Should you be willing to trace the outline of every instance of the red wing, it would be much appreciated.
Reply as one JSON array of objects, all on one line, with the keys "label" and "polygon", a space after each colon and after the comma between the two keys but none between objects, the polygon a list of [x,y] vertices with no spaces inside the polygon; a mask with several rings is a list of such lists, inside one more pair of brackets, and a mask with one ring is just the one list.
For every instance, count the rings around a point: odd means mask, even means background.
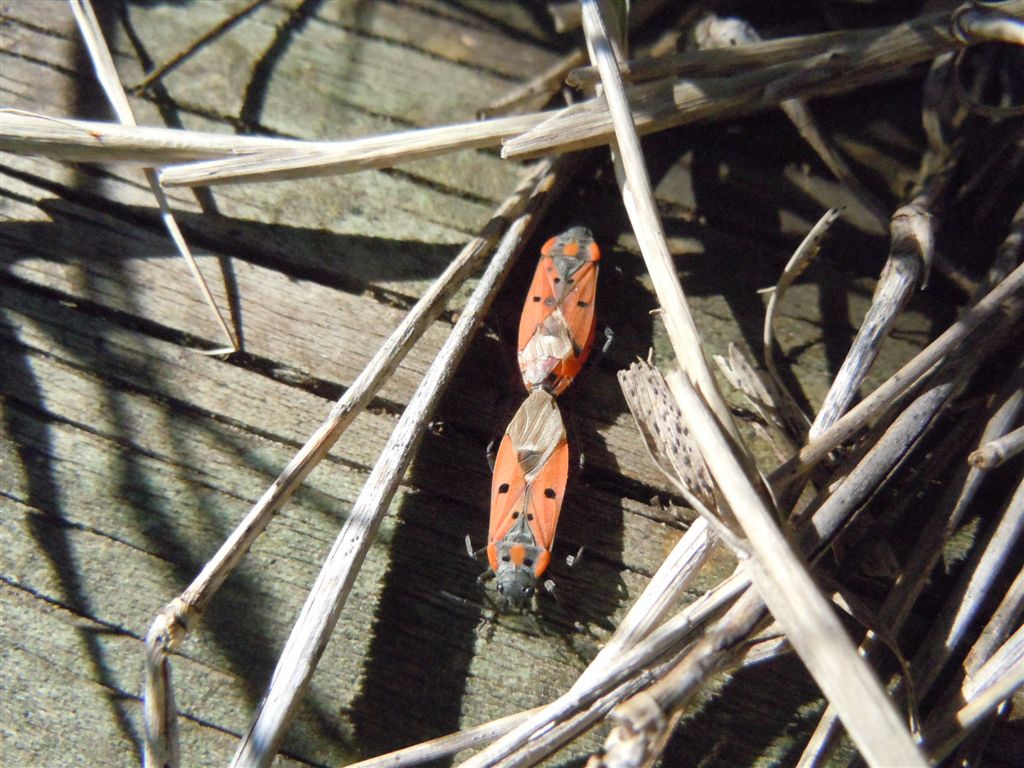
[{"label": "red wing", "polygon": [[574,288],[564,296],[560,308],[570,335],[574,353],[563,358],[562,362],[551,372],[555,380],[552,389],[556,395],[563,391],[576,376],[586,361],[593,344],[596,328],[596,317],[595,308],[598,268],[597,262],[588,261],[574,273]]},{"label": "red wing", "polygon": [[[518,349],[522,351],[544,319],[553,311],[556,305],[554,295],[554,284],[551,274],[554,269],[553,260],[545,254],[539,261],[525,301],[520,321],[518,340]],[[545,245],[544,249],[549,251],[549,246],[554,242],[554,238]]]},{"label": "red wing", "polygon": [[507,433],[503,438],[495,462],[491,495],[491,509],[488,542],[500,541],[507,534],[514,522],[513,514],[522,508],[523,497],[526,491],[525,478],[510,437]]},{"label": "red wing", "polygon": [[563,439],[542,467],[528,488],[528,521],[537,545],[550,550],[553,543],[568,477],[569,451],[567,442]]}]

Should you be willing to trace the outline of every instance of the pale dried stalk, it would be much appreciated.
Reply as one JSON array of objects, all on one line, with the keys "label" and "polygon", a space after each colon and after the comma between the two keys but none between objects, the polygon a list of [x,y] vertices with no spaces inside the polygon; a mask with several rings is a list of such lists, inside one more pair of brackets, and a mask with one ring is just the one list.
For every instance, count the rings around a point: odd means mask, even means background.
[{"label": "pale dried stalk", "polygon": [[700,337],[690,312],[667,245],[633,119],[617,68],[616,58],[611,46],[609,34],[596,0],[582,0],[584,30],[594,59],[602,74],[602,80],[614,130],[613,147],[617,150],[614,154],[621,162],[625,179],[620,181],[624,204],[654,286],[671,343],[680,365],[702,393],[719,422],[735,440],[739,441],[738,431],[708,363]]},{"label": "pale dried stalk", "polygon": [[115,163],[156,166],[206,159],[222,158],[258,150],[306,150],[311,142],[288,139],[236,135],[53,117],[14,109],[1,109],[0,114],[0,149],[22,155],[38,155],[75,162]]},{"label": "pale dried stalk", "polygon": [[[776,107],[782,101],[793,98],[805,99],[848,92],[866,85],[904,76],[912,65],[930,60],[942,53],[956,48],[959,43],[949,31],[949,14],[936,14],[890,28],[871,41],[852,48],[847,55],[835,58],[825,55],[814,60],[785,63],[726,79],[706,79],[675,83],[657,81],[629,89],[629,98],[634,110],[634,125],[643,134],[700,120],[716,120]],[[523,158],[558,152],[566,152],[609,143],[614,133],[610,112],[603,99],[594,99],[564,109],[532,130],[504,143],[502,156]],[[1008,14],[1024,14],[1024,0],[1008,0],[1002,6]]]},{"label": "pale dried stalk", "polygon": [[1011,497],[988,541],[965,570],[942,615],[935,621],[913,661],[915,675],[914,684],[919,696],[925,697],[934,684],[943,665],[960,649],[969,629],[993,583],[1009,564],[1008,559],[1024,532],[1024,480],[1022,480]]},{"label": "pale dried stalk", "polygon": [[983,469],[993,469],[1001,465],[1024,450],[1024,425],[997,439],[986,443],[969,455],[968,460],[971,465]]},{"label": "pale dried stalk", "polygon": [[[642,58],[621,62],[618,68],[624,80],[634,84],[652,80],[673,77],[727,77],[753,70],[820,56],[826,54],[831,57],[849,56],[851,50],[863,47],[892,32],[893,26],[860,30],[845,30],[788,37],[752,42],[741,47],[670,53],[658,58]],[[574,87],[591,86],[600,81],[600,75],[595,66],[586,66],[572,71],[567,78],[567,84]],[[948,14],[936,14],[933,19],[937,24],[949,19]],[[918,21],[927,21],[932,17],[924,17]]]},{"label": "pale dried stalk", "polygon": [[[918,597],[925,587],[942,553],[942,549],[948,538],[960,525],[985,473],[972,468],[963,470],[948,486],[946,493],[928,522],[923,526],[915,547],[902,570],[902,574],[879,609],[874,625],[891,634],[899,632]],[[828,704],[798,763],[799,768],[821,765],[827,758],[838,732],[838,720],[834,707]],[[1004,431],[1007,423],[1013,420],[1024,403],[1024,395],[1019,387],[1022,369],[1018,369],[1016,376],[1010,381],[1009,394],[988,421],[982,433],[983,437]],[[877,636],[869,632],[860,643],[860,652],[868,659],[876,646]],[[903,413],[913,412],[918,401],[930,397],[930,393],[925,393]],[[824,509],[821,518],[830,517]]]},{"label": "pale dried stalk", "polygon": [[848,408],[875,360],[883,342],[909,298],[928,271],[934,254],[934,235],[931,215],[925,205],[916,202],[898,209],[892,216],[890,252],[875,289],[871,305],[809,431],[809,438],[813,440],[832,425]]},{"label": "pale dried stalk", "polygon": [[478,236],[468,243],[412,308],[333,407],[327,418],[292,459],[186,590],[176,598],[155,618],[146,638],[146,689],[147,765],[158,766],[177,763],[160,757],[178,752],[172,730],[176,714],[171,683],[170,654],[184,641],[221,586],[281,508],[388,379],[411,348],[441,312],[452,295],[493,251],[510,221],[521,215],[529,204],[534,186],[548,166],[544,163],[529,175],[515,192],[499,207]]},{"label": "pale dried stalk", "polygon": [[996,649],[1006,638],[1019,621],[1024,610],[1024,568],[1017,575],[998,606],[979,635],[977,640],[966,658],[963,666],[968,679],[977,677],[980,669],[994,653]]},{"label": "pale dried stalk", "polygon": [[869,765],[927,765],[871,670],[859,656],[831,608],[777,526],[774,515],[767,507],[708,412],[699,395],[684,377],[671,377],[669,383],[688,419],[692,434],[709,466],[718,486],[747,536],[753,555],[747,563],[752,580],[772,614],[784,630],[787,638],[829,701],[835,705],[854,742]]},{"label": "pale dried stalk", "polygon": [[1016,268],[994,288],[973,306],[969,308],[950,327],[869,395],[815,439],[802,448],[798,455],[775,470],[769,478],[773,484],[789,481],[804,474],[832,450],[855,435],[871,420],[890,406],[894,400],[909,389],[925,374],[952,352],[981,324],[1001,308],[1004,303],[1017,298],[1024,288],[1024,264]]},{"label": "pale dried stalk", "polygon": [[232,766],[268,766],[272,762],[290,719],[324,650],[359,569],[443,391],[450,380],[475,331],[512,266],[516,256],[552,199],[554,189],[565,173],[552,167],[536,186],[530,208],[513,221],[454,328],[408,404],[352,508],[326,560],[284,648],[267,691],[232,761]]},{"label": "pale dried stalk", "polygon": [[[89,0],[69,0],[71,10],[81,33],[98,78],[111,105],[120,122],[132,126],[136,124],[135,119],[98,21]],[[166,196],[161,188],[155,171],[148,167],[143,169],[149,186],[158,204],[162,221],[177,249],[186,262],[205,301],[211,310],[220,329],[228,340],[228,348],[210,350],[210,355],[237,351],[239,347],[236,338],[227,324],[172,213]]]},{"label": "pale dried stalk", "polygon": [[775,287],[771,289],[765,316],[762,340],[764,357],[767,369],[778,390],[784,395],[788,407],[783,410],[791,429],[797,430],[793,434],[802,437],[805,433],[808,421],[780,375],[775,362],[773,337],[775,320],[782,301],[788,288],[807,268],[820,250],[821,243],[828,230],[839,217],[839,209],[833,208],[825,212],[811,229],[797,248],[786,265]]},{"label": "pale dried stalk", "polygon": [[990,40],[1003,42],[1024,47],[1024,26],[1019,15],[1012,12],[1005,12],[1001,5],[981,7],[975,4],[965,4],[959,8],[954,18],[953,26],[956,34],[965,41],[977,42]]},{"label": "pale dried stalk", "polygon": [[[601,673],[576,686],[543,708],[486,749],[461,764],[460,768],[487,768],[498,765],[506,766],[511,756],[550,730],[556,730],[590,705],[658,661],[681,651],[705,625],[710,620],[727,608],[750,584],[744,576],[735,574],[653,630],[632,648],[611,659]],[[537,762],[551,752],[541,754],[533,752],[532,761]],[[550,745],[551,751],[559,745],[553,741]],[[649,684],[652,680],[646,676],[643,684]]]},{"label": "pale dried stalk", "polygon": [[585,54],[581,49],[577,48],[557,60],[547,69],[527,82],[511,90],[478,113],[479,118],[491,118],[512,113],[520,109],[531,107],[536,109],[543,106],[561,89],[567,73],[587,60]]},{"label": "pale dried stalk", "polygon": [[170,167],[160,175],[164,186],[200,186],[217,184],[292,179],[341,174],[370,169],[388,167],[400,162],[426,158],[457,151],[498,145],[502,139],[519,134],[546,119],[546,113],[531,113],[476,122],[412,130],[383,135],[329,143],[311,143],[299,149],[257,151],[243,156]]},{"label": "pale dried stalk", "polygon": [[646,768],[654,764],[660,756],[675,725],[687,705],[709,677],[729,669],[742,648],[742,644],[764,624],[768,618],[764,603],[756,591],[747,590],[720,620],[710,627],[670,672],[653,685],[620,705],[612,714],[616,725],[606,740],[604,754],[600,760],[591,759],[587,768]]},{"label": "pale dried stalk", "polygon": [[1024,626],[1021,626],[977,671],[977,677],[966,682],[960,693],[966,704],[952,714],[947,710],[930,719],[926,741],[933,759],[940,760],[987,717],[1024,686]]},{"label": "pale dried stalk", "polygon": [[614,660],[622,653],[634,647],[665,619],[669,612],[680,600],[711,554],[715,541],[704,518],[699,518],[693,522],[655,573],[648,584],[599,653],[579,677],[574,687],[587,685],[593,680],[603,675]]},{"label": "pale dried stalk", "polygon": [[516,713],[476,726],[382,755],[346,765],[345,768],[403,768],[445,758],[467,749],[481,747],[505,734],[540,709],[535,708]]}]

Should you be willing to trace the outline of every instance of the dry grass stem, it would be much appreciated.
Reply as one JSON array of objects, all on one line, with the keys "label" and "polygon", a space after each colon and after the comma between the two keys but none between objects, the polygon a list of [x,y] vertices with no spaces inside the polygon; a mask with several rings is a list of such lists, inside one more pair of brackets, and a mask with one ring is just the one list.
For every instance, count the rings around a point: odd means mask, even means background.
[{"label": "dry grass stem", "polygon": [[521,215],[530,203],[535,185],[547,170],[547,164],[542,164],[529,175],[515,192],[497,210],[478,236],[469,242],[414,306],[331,410],[329,416],[293,458],[185,591],[157,616],[147,635],[146,693],[147,733],[153,736],[147,743],[148,765],[164,765],[158,756],[176,748],[170,745],[168,723],[175,718],[169,656],[185,639],[226,579],[303,481],[325,456],[358,414],[362,412],[426,329],[439,315],[452,295],[493,251],[509,223]]},{"label": "dry grass stem", "polygon": [[839,217],[839,210],[834,208],[826,211],[811,229],[797,248],[783,270],[778,281],[770,293],[764,321],[762,350],[768,372],[779,391],[784,396],[787,406],[783,413],[795,435],[802,438],[805,434],[809,422],[785,384],[778,370],[775,360],[774,327],[779,308],[787,290],[792,284],[807,268],[820,251],[821,243],[829,229]]},{"label": "dry grass stem", "polygon": [[[667,54],[660,57],[640,58],[619,63],[619,70],[624,80],[634,84],[665,78],[728,77],[753,70],[820,56],[826,54],[832,57],[849,56],[851,50],[865,46],[892,32],[892,27],[861,30],[847,30],[763,40],[735,47],[705,50],[690,50]],[[566,83],[574,87],[588,87],[600,81],[600,75],[595,66],[585,66],[569,72]],[[939,23],[948,18],[944,13],[934,18]]]},{"label": "dry grass stem", "polygon": [[913,203],[897,210],[892,217],[890,251],[885,265],[877,283],[870,307],[809,431],[809,437],[813,440],[837,421],[848,408],[875,360],[882,344],[909,298],[929,269],[934,251],[934,234],[932,216],[924,205]]},{"label": "dry grass stem", "polygon": [[245,136],[53,117],[12,109],[2,109],[0,113],[0,149],[22,155],[39,155],[58,160],[79,162],[131,164],[156,167],[197,160],[222,158],[259,150],[305,150],[311,143],[297,140]]},{"label": "dry grass stem", "polygon": [[1010,563],[1009,558],[1024,532],[1024,480],[1022,480],[1011,497],[983,549],[973,557],[947,602],[945,609],[932,625],[913,661],[915,675],[914,684],[920,697],[926,696],[935,683],[942,668],[953,655],[960,652],[971,626],[997,578],[1010,567],[1019,568],[1019,563]]},{"label": "dry grass stem", "polygon": [[986,443],[970,454],[968,461],[972,466],[983,469],[993,469],[1001,465],[1024,450],[1024,425],[995,440]]},{"label": "dry grass stem", "polygon": [[975,677],[979,669],[992,656],[996,649],[1009,635],[1024,614],[1024,568],[1016,576],[1010,587],[986,624],[964,662],[964,670],[969,679]]},{"label": "dry grass stem", "polygon": [[438,401],[479,324],[508,273],[518,253],[552,199],[555,186],[561,182],[566,172],[551,168],[536,186],[531,206],[511,223],[495,254],[452,331],[410,401],[346,519],[283,650],[268,689],[249,728],[240,743],[232,764],[238,766],[268,766],[273,761],[284,732],[324,649],[360,567]]},{"label": "dry grass stem", "polygon": [[[652,631],[631,649],[620,654],[603,667],[600,675],[595,674],[543,708],[537,713],[486,749],[461,764],[461,768],[482,768],[507,764],[507,759],[556,724],[569,720],[595,702],[659,660],[679,653],[707,623],[719,615],[745,590],[749,583],[742,575],[734,575],[690,604]],[[653,681],[646,676],[641,682],[646,685]]]},{"label": "dry grass stem", "polygon": [[869,765],[921,765],[925,763],[888,698],[867,666],[857,653],[831,608],[775,523],[776,517],[765,505],[760,492],[752,483],[708,412],[699,395],[682,376],[671,381],[677,400],[687,415],[692,434],[706,460],[717,484],[745,533],[753,554],[747,564],[753,581],[772,614],[783,628],[789,641],[830,702],[835,705],[848,731]]},{"label": "dry grass stem", "polygon": [[738,440],[738,432],[711,370],[668,249],[629,103],[624,91],[606,24],[595,0],[584,0],[582,4],[584,29],[592,57],[602,73],[602,81],[614,132],[613,157],[616,163],[621,163],[622,173],[618,175],[623,201],[647,268],[652,280],[672,346],[681,367],[701,391],[719,422],[733,438]]},{"label": "dry grass stem", "polygon": [[449,757],[467,749],[478,748],[502,736],[539,709],[539,708],[516,713],[476,726],[375,757],[349,764],[344,768],[403,768]]},{"label": "dry grass stem", "polygon": [[954,351],[981,324],[1024,290],[1024,264],[1015,269],[994,288],[973,306],[967,309],[956,322],[857,405],[816,438],[803,447],[799,454],[773,472],[771,478],[774,483],[803,474],[840,444],[850,439],[870,421],[886,409],[931,369]]},{"label": "dry grass stem", "polygon": [[926,739],[934,759],[940,760],[1004,702],[1024,686],[1024,626],[1022,626],[978,669],[976,678],[967,681],[959,694],[966,703],[953,714],[948,709],[932,718],[927,725]]},{"label": "dry grass stem", "polygon": [[[101,85],[119,121],[133,127],[136,122],[99,23],[89,0],[69,0],[70,6]],[[162,221],[178,251],[185,261],[206,303],[210,308],[215,320],[228,342],[228,346],[221,349],[209,350],[209,354],[229,353],[239,349],[236,337],[226,322],[170,209],[169,203],[160,185],[155,171],[148,167],[143,169],[149,186],[158,204]]]},{"label": "dry grass stem", "polygon": [[615,727],[606,740],[604,753],[600,760],[592,760],[588,767],[605,768],[650,767],[658,760],[676,723],[686,707],[708,678],[731,667],[743,642],[766,623],[767,615],[764,603],[756,592],[748,590],[734,604],[725,615],[706,631],[671,671],[649,688],[623,703],[614,712]]},{"label": "dry grass stem", "polygon": [[1018,13],[1006,10],[1001,4],[981,6],[977,4],[965,4],[958,9],[954,16],[953,28],[958,37],[968,42],[999,41],[1019,46],[1024,46],[1024,25]]},{"label": "dry grass stem", "polygon": [[578,678],[576,685],[582,686],[605,673],[607,668],[621,653],[632,648],[662,622],[669,613],[679,602],[710,556],[715,541],[704,518],[699,518],[693,522],[655,573],[648,584],[599,653]]},{"label": "dry grass stem", "polygon": [[161,175],[161,182],[166,186],[201,186],[228,183],[275,181],[341,174],[376,168],[388,167],[402,162],[426,158],[457,151],[498,145],[502,139],[519,134],[548,118],[546,113],[532,113],[526,115],[497,118],[476,122],[411,130],[345,141],[308,143],[302,147],[259,151],[236,157],[194,163],[166,168]]},{"label": "dry grass stem", "polygon": [[828,496],[821,504],[813,504],[813,525],[803,529],[800,539],[802,551],[818,553],[822,540],[815,541],[817,529],[830,531],[839,527],[869,495],[909,450],[955,391],[958,381],[951,376],[925,391],[899,413],[892,423],[835,490],[823,492]]},{"label": "dry grass stem", "polygon": [[582,49],[576,48],[555,62],[546,70],[529,81],[511,90],[501,98],[491,103],[487,108],[479,111],[478,118],[491,118],[516,112],[526,109],[540,109],[550,101],[561,89],[568,73],[574,68],[586,61],[586,55]]},{"label": "dry grass stem", "polygon": [[[950,14],[935,14],[885,30],[870,41],[854,46],[839,56],[824,55],[807,60],[797,60],[726,78],[708,78],[685,81],[656,81],[631,88],[628,95],[633,108],[633,123],[641,134],[703,120],[719,120],[776,107],[784,100],[797,98],[804,99],[849,92],[867,85],[905,76],[912,66],[932,59],[941,53],[955,49],[959,43],[949,30]],[[597,98],[566,108],[527,133],[504,142],[502,153],[505,157],[525,158],[556,152],[567,152],[609,143],[615,133],[608,105],[604,99]],[[1009,0],[1003,5],[1008,14],[1024,14],[1024,0]],[[602,69],[602,81],[609,79]]]}]

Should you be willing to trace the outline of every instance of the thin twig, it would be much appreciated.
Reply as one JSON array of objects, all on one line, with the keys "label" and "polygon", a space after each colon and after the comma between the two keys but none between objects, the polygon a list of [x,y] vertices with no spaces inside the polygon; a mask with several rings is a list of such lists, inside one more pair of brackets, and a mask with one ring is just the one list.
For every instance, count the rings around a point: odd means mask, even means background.
[{"label": "thin twig", "polygon": [[996,526],[982,550],[977,553],[963,573],[942,614],[936,618],[913,661],[915,675],[914,684],[919,696],[925,697],[937,679],[942,667],[960,648],[992,584],[1009,564],[1008,559],[1024,532],[1024,480],[1022,480],[1004,509]]},{"label": "thin twig", "polygon": [[928,270],[934,251],[932,216],[923,205],[910,204],[899,209],[892,216],[890,253],[877,284],[870,307],[809,431],[809,436],[812,440],[831,426],[845,412],[875,360],[882,344],[906,303]]},{"label": "thin twig", "polygon": [[478,748],[502,736],[540,709],[534,708],[516,713],[476,726],[365,760],[346,765],[346,768],[402,768],[442,759],[467,749]]},{"label": "thin twig", "polygon": [[269,766],[336,623],[355,578],[434,409],[477,328],[525,242],[552,200],[554,189],[566,173],[551,167],[535,188],[530,207],[513,221],[452,331],[407,406],[346,519],[283,650],[266,693],[233,758],[232,766]]},{"label": "thin twig", "polygon": [[667,245],[629,104],[625,94],[607,28],[594,0],[583,0],[584,29],[592,55],[601,72],[613,128],[616,163],[621,161],[624,178],[619,178],[623,201],[658,299],[671,343],[679,363],[707,400],[717,419],[734,439],[739,440],[739,434],[709,365]]},{"label": "thin twig", "polygon": [[1021,626],[976,672],[976,677],[966,681],[960,693],[961,697],[966,703],[953,713],[948,708],[935,714],[927,723],[926,740],[930,753],[935,760],[939,761],[1001,704],[1024,686],[1024,626]]},{"label": "thin twig", "polygon": [[586,61],[586,56],[582,49],[576,48],[558,59],[547,69],[527,82],[511,90],[479,112],[477,117],[490,118],[510,114],[525,108],[539,109],[554,97],[563,86],[565,78],[569,71]]},{"label": "thin twig", "polygon": [[0,109],[0,149],[20,155],[39,155],[61,160],[80,162],[129,164],[158,167],[178,163],[234,156],[257,150],[306,150],[311,143],[298,140],[226,134],[53,117],[14,109]]},{"label": "thin twig", "polygon": [[[914,549],[902,569],[902,574],[879,609],[875,624],[891,634],[899,632],[919,595],[924,590],[941,555],[948,538],[960,525],[985,473],[973,468],[965,468],[948,484],[946,493],[929,520],[922,528]],[[838,720],[834,707],[828,705],[797,764],[802,768],[820,765],[826,760],[838,732]],[[1024,402],[1019,386],[1022,368],[1009,382],[1008,395],[987,422],[982,435],[997,434],[1004,430],[1007,422],[1015,418]],[[860,652],[869,658],[875,645],[875,635],[868,633],[860,644]],[[823,520],[830,516],[824,509],[820,514]],[[944,459],[943,451],[936,451],[935,456]],[[915,410],[914,403],[904,413]],[[926,391],[918,400],[930,396]]]},{"label": "thin twig", "polygon": [[[927,16],[883,30],[868,42],[856,45],[839,58],[826,55],[810,60],[785,63],[728,78],[710,78],[687,81],[655,81],[629,89],[636,128],[642,134],[697,121],[718,120],[776,107],[783,100],[797,98],[806,99],[849,92],[867,85],[905,76],[913,65],[929,60],[960,45],[949,30],[950,17],[948,13]],[[503,143],[502,156],[520,158],[572,151],[609,143],[615,133],[608,105],[604,99],[597,98],[568,107],[530,131]],[[1009,14],[1024,14],[1024,0],[1008,0],[1002,5]]]},{"label": "thin twig", "polygon": [[980,669],[1009,635],[1024,613],[1024,567],[1018,574],[981,632],[971,650],[967,655],[963,666],[968,680],[977,677]]},{"label": "thin twig", "polygon": [[[89,0],[69,0],[71,9],[78,25],[98,78],[120,122],[131,126],[135,126],[135,119],[98,21]],[[237,351],[239,347],[236,337],[226,322],[170,209],[169,203],[152,168],[145,168],[144,172],[149,186],[157,201],[162,221],[177,249],[184,259],[216,321],[229,343],[228,348],[209,350],[208,354],[219,354]]]},{"label": "thin twig", "polygon": [[774,346],[774,327],[777,313],[786,292],[791,284],[803,273],[820,250],[821,242],[828,230],[838,218],[840,210],[833,208],[825,212],[808,233],[793,254],[770,293],[765,315],[762,340],[766,367],[777,388],[783,395],[788,406],[783,408],[783,413],[787,415],[787,422],[797,437],[803,437],[810,422],[799,406],[783,380],[775,363]]},{"label": "thin twig", "polygon": [[1001,465],[1024,450],[1024,426],[1021,426],[997,439],[984,444],[969,455],[968,460],[971,465],[983,469],[993,469]]},{"label": "thin twig", "polygon": [[716,427],[699,395],[682,376],[668,380],[688,419],[693,437],[708,462],[712,474],[745,533],[753,554],[747,563],[751,577],[772,614],[783,628],[789,641],[830,702],[835,705],[855,743],[869,765],[926,765],[892,705],[865,662],[859,656],[832,610],[776,525],[774,514],[767,509],[761,496],[733,454],[731,447]]},{"label": "thin twig", "polygon": [[774,483],[801,476],[831,451],[860,431],[868,422],[891,405],[894,400],[912,386],[925,374],[954,350],[975,330],[1007,302],[1017,297],[1024,289],[1024,264],[1014,270],[976,304],[968,309],[948,329],[857,405],[801,450],[799,454],[775,470],[769,479]]},{"label": "thin twig", "polygon": [[426,158],[457,151],[498,145],[503,138],[514,136],[546,119],[545,112],[446,126],[418,129],[331,143],[311,143],[300,149],[258,151],[239,157],[195,163],[167,168],[160,176],[164,186],[199,186],[228,183],[282,180],[341,174],[376,168],[388,167],[400,162]]}]

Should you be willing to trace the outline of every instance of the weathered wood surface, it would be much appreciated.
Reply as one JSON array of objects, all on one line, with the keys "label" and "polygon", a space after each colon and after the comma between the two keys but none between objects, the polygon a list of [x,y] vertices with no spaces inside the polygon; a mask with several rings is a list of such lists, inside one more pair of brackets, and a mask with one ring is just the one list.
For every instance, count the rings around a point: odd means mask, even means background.
[{"label": "weathered wood surface", "polygon": [[[172,192],[173,204],[223,307],[230,305],[246,351],[222,361],[196,352],[223,343],[161,227],[141,173],[4,155],[2,185],[3,432],[2,441],[2,755],[9,765],[126,765],[140,755],[142,638],[155,612],[185,586],[315,427],[415,299],[516,183],[518,169],[489,152],[471,152],[343,178]],[[562,555],[588,547],[580,569],[554,568],[562,594],[595,635],[571,637],[556,605],[543,608],[544,633],[533,620],[503,620],[488,637],[475,631],[481,612],[480,565],[465,558],[462,537],[484,537],[489,478],[484,446],[503,429],[517,395],[509,337],[531,264],[521,265],[456,379],[374,546],[285,746],[281,765],[330,765],[378,753],[544,702],[567,687],[680,533],[673,514],[648,501],[668,488],[650,464],[614,383],[614,370],[660,343],[651,294],[602,156],[543,229],[547,235],[579,221],[593,227],[606,252],[598,313],[616,332],[615,347],[568,397],[575,437],[586,453],[586,470],[570,489],[559,537]],[[132,100],[140,122],[228,132],[243,129],[307,138],[337,138],[465,120],[510,87],[551,65],[559,46],[529,2],[281,2],[260,9],[165,78],[153,95]],[[245,560],[174,662],[185,765],[225,765],[261,694],[307,590],[389,432],[452,323],[439,320]],[[692,128],[684,144],[655,143],[652,162],[669,233],[710,350],[757,344],[764,305],[754,289],[772,283],[801,232],[838,194],[834,184],[794,168],[808,159],[781,119],[762,118],[755,131],[775,131],[757,168],[744,161],[742,141],[720,141],[713,132]],[[3,2],[2,105],[61,116],[108,118],[66,6],[58,2]],[[793,661],[730,682],[740,693],[694,717],[672,764],[783,762],[792,746],[785,728],[821,709],[813,687]],[[792,288],[778,327],[805,395],[817,404],[870,297],[869,275],[884,258],[884,242],[849,231],[848,251],[865,257],[819,296],[813,285]],[[243,3],[130,3],[123,16],[98,3],[123,81],[131,83]],[[868,384],[874,384],[921,345],[937,315],[909,314]],[[838,324],[826,342],[822,323]]]}]

